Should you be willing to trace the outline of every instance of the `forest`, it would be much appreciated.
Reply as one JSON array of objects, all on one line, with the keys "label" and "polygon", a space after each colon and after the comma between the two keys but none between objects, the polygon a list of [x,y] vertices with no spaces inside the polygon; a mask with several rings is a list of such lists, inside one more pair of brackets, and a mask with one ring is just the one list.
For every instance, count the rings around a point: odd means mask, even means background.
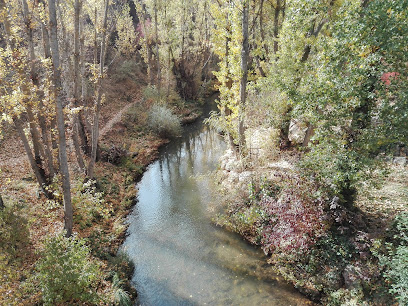
[{"label": "forest", "polygon": [[[0,305],[155,305],[145,300],[132,278],[138,266],[122,246],[128,237],[132,212],[138,208],[138,183],[155,160],[170,157],[163,148],[184,138],[187,128],[199,120],[223,139],[226,148],[218,159],[216,169],[206,175],[212,183],[209,193],[214,198],[205,213],[220,231],[238,234],[252,249],[264,252],[262,274],[273,273],[303,297],[296,304],[351,305],[408,305],[408,0],[0,0]],[[200,305],[205,302],[185,293],[182,304]],[[208,116],[204,110],[211,99],[216,104]],[[208,301],[219,305],[235,303],[217,299]],[[274,305],[271,301],[257,298],[256,303]],[[185,143],[191,155],[193,142]]]}]

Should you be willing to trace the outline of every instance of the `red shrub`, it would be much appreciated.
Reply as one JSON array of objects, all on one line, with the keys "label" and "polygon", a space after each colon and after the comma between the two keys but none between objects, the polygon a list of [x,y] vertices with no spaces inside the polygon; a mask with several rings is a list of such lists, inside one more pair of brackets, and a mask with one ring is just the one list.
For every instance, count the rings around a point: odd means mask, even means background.
[{"label": "red shrub", "polygon": [[263,227],[262,240],[262,244],[265,254],[271,254],[278,251],[294,254],[303,254],[311,246],[324,234],[327,228],[326,215],[324,211],[324,203],[322,199],[314,197],[313,194],[316,194],[317,189],[303,182],[299,183],[302,179],[298,178],[297,182],[293,181],[286,185],[290,186],[282,190],[278,196],[274,197],[264,197],[261,201],[261,205],[270,218],[268,224]]}]

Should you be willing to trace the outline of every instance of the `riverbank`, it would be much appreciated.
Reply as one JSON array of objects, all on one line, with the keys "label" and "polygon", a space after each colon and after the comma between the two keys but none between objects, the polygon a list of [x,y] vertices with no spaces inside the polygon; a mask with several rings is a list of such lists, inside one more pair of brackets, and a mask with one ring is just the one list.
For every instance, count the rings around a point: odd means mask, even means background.
[{"label": "riverbank", "polygon": [[[101,160],[95,166],[96,185],[85,183],[85,178],[76,165],[76,161],[72,147],[69,156],[74,214],[74,245],[84,242],[89,253],[84,260],[100,271],[92,275],[92,288],[84,289],[96,292],[98,305],[119,303],[118,299],[134,298],[137,294],[126,280],[133,274],[132,265],[125,256],[118,256],[117,251],[123,240],[126,232],[125,218],[131,209],[136,193],[134,186],[135,182],[141,175],[147,165],[157,158],[159,148],[169,141],[150,132],[147,123],[147,112],[153,101],[143,97],[140,81],[144,78],[118,78],[113,68],[106,84],[106,98],[101,111]],[[0,274],[0,303],[10,305],[30,305],[40,303],[43,297],[40,288],[40,277],[39,263],[53,240],[63,233],[63,207],[56,202],[45,199],[38,191],[38,186],[32,174],[20,142],[11,127],[6,134],[0,150],[1,162],[0,180],[6,209],[1,213]],[[172,106],[173,110],[188,121],[192,121],[199,116],[199,106],[190,104],[180,103]]]},{"label": "riverbank", "polygon": [[[400,288],[400,293],[404,291],[403,277],[397,269],[405,270],[405,266],[395,249],[403,252],[406,217],[408,199],[407,170],[405,165],[383,161],[382,172],[378,170],[377,179],[361,185],[353,205],[348,207],[340,206],[338,198],[329,196],[323,189],[302,173],[301,164],[303,153],[294,147],[284,151],[270,150],[266,144],[260,145],[256,135],[269,135],[274,132],[261,130],[256,132],[251,131],[252,138],[248,141],[248,147],[258,149],[250,151],[250,156],[243,160],[232,150],[227,150],[220,160],[220,167],[215,176],[218,183],[220,206],[212,209],[223,212],[214,219],[217,224],[241,235],[248,241],[262,249],[268,256],[268,263],[272,265],[274,271],[291,283],[301,292],[316,302],[328,305],[354,304],[359,305],[390,305],[396,303],[391,288]],[[393,159],[399,161],[405,157]]]}]

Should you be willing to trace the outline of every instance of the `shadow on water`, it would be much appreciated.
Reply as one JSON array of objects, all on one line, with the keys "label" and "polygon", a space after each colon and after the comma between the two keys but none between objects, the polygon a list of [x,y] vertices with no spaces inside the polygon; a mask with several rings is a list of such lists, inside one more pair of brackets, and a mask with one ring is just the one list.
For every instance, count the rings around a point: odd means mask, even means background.
[{"label": "shadow on water", "polygon": [[139,294],[139,304],[145,305],[304,305],[309,302],[291,287],[278,281],[270,266],[265,265],[266,259],[263,253],[247,243],[239,236],[214,226],[211,222],[207,205],[212,201],[217,201],[212,196],[210,178],[202,175],[216,169],[218,159],[226,148],[224,140],[200,121],[185,128],[183,136],[162,148],[159,160],[150,165],[138,185],[138,201],[128,220],[129,224],[128,235],[123,247],[135,263],[136,267],[133,279],[134,284]]}]

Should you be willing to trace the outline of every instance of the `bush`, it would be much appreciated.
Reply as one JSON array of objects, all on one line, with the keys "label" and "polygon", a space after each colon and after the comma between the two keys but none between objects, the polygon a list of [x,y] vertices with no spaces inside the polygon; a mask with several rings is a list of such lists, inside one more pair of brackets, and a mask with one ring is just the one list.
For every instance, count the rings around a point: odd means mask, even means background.
[{"label": "bush", "polygon": [[145,133],[147,129],[147,115],[148,115],[146,111],[147,105],[146,100],[143,100],[139,103],[137,103],[129,108],[124,116],[124,120],[122,122],[126,127],[129,132],[134,133]]},{"label": "bush", "polygon": [[6,207],[0,211],[0,253],[4,253],[11,258],[14,258],[18,252],[20,252],[29,242],[29,232],[27,226],[27,220],[19,216],[14,212],[13,208]]},{"label": "bush", "polygon": [[318,187],[300,177],[291,177],[287,178],[283,178],[286,187],[276,196],[266,196],[261,200],[260,204],[263,208],[269,217],[267,224],[263,227],[263,234],[262,247],[266,253],[284,252],[290,254],[304,254],[321,237],[326,234],[328,227],[326,217],[324,210],[324,200],[319,196]]},{"label": "bush", "polygon": [[334,305],[332,306],[343,305],[367,305],[369,304],[363,302],[364,298],[364,294],[358,289],[346,289],[342,288],[330,294],[327,301],[328,305]]},{"label": "bush", "polygon": [[149,85],[151,86],[146,86],[143,91],[143,96],[147,99],[149,100],[150,99],[156,102],[160,102],[161,99],[167,95],[162,87],[159,94],[157,87],[154,85]]},{"label": "bush", "polygon": [[4,209],[0,209],[0,292],[0,305],[2,302],[6,305],[17,305],[21,298],[22,290],[16,290],[15,284],[20,280],[25,277],[27,271],[22,271],[21,268],[22,264],[26,259],[30,255],[28,251],[30,248],[28,247],[30,234],[27,227],[28,221],[20,216],[22,214],[17,210],[15,206],[11,207],[6,206]]},{"label": "bush", "polygon": [[79,223],[82,227],[86,226],[91,225],[91,222],[100,217],[107,219],[110,215],[112,208],[107,205],[103,198],[103,194],[100,192],[96,192],[96,187],[94,187],[94,181],[89,180],[88,182],[84,183],[81,181],[77,181],[73,184],[72,193],[73,193],[72,200],[73,205],[76,210],[76,214],[74,216],[75,221]]},{"label": "bush", "polygon": [[116,69],[113,75],[113,80],[118,83],[121,82],[125,81],[127,79],[135,79],[137,75],[137,71],[141,70],[140,69],[139,65],[136,61],[132,60],[126,60],[122,62],[121,62],[119,66]]},{"label": "bush", "polygon": [[401,305],[408,305],[408,213],[403,213],[396,217],[396,221],[394,225],[395,234],[394,237],[394,244],[388,244],[388,256],[381,256],[380,261],[386,269],[385,274],[385,278],[391,283],[389,292],[394,295]]},{"label": "bush", "polygon": [[144,98],[148,100],[152,100],[157,103],[160,103],[165,101],[170,104],[175,105],[182,104],[184,103],[178,94],[171,87],[169,91],[166,90],[168,90],[167,86],[162,86],[159,94],[157,87],[154,85],[149,85],[144,88],[143,93]]},{"label": "bush", "polygon": [[45,243],[45,248],[40,259],[38,261],[36,267],[37,273],[36,277],[39,283],[43,296],[44,305],[54,305],[62,303],[68,303],[72,304],[81,302],[92,304],[98,304],[98,296],[96,292],[99,280],[101,279],[101,274],[99,265],[90,258],[90,249],[85,245],[85,241],[74,236],[67,238],[60,235],[54,237],[48,238]]},{"label": "bush", "polygon": [[111,148],[102,150],[101,155],[101,160],[107,162],[108,162],[114,165],[118,165],[121,163],[122,159],[126,157],[128,154],[127,150],[123,148],[113,145],[112,144]]},{"label": "bush", "polygon": [[120,252],[116,256],[109,258],[109,263],[112,269],[113,276],[112,279],[112,283],[114,290],[114,301],[115,305],[132,305],[132,297],[135,297],[137,295],[135,291],[131,285],[129,280],[132,276],[135,268],[134,264],[126,253]]},{"label": "bush", "polygon": [[181,132],[181,128],[180,119],[174,114],[172,112],[168,107],[156,104],[151,107],[149,114],[148,120],[149,124],[149,127],[156,133],[161,137],[172,137],[179,136]]}]

